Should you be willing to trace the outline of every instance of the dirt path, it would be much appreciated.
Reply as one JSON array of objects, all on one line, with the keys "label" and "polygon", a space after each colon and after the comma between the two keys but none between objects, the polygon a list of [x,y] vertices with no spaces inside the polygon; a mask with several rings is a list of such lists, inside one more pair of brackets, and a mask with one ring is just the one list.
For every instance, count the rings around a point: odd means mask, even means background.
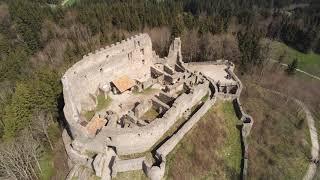
[{"label": "dirt path", "polygon": [[313,179],[314,175],[315,175],[317,166],[316,165],[313,161],[314,160],[319,160],[319,146],[317,133],[317,129],[315,128],[315,124],[314,119],[310,111],[305,104],[300,101],[296,99],[294,100],[302,107],[306,114],[306,116],[308,123],[309,129],[312,145],[311,153],[312,159],[312,161],[310,162],[308,170],[304,178],[304,180],[309,180]]},{"label": "dirt path", "polygon": [[[320,77],[309,73],[300,69],[297,69],[295,70],[306,75],[312,78],[316,79],[320,81]],[[280,63],[280,65],[287,67],[288,65],[289,64],[281,63],[278,61],[271,59],[270,60],[270,61],[278,63]]]},{"label": "dirt path", "polygon": [[[309,164],[309,167],[303,179],[306,180],[312,180],[316,172],[317,166],[314,162],[315,161],[319,160],[319,144],[318,139],[317,130],[315,126],[315,122],[311,112],[307,106],[301,101],[295,98],[291,97],[289,97],[291,99],[295,101],[303,110],[305,112],[309,130],[310,134],[311,142],[312,145],[311,150],[311,160]],[[280,92],[264,88],[270,92],[277,94],[281,96],[287,97],[286,95],[285,95]]]}]

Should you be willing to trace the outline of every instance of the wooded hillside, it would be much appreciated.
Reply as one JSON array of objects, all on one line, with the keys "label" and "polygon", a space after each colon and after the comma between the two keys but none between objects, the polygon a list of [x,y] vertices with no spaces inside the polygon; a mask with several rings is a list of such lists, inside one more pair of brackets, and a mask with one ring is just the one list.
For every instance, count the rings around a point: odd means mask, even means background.
[{"label": "wooded hillside", "polygon": [[[138,32],[147,32],[152,37],[155,50],[162,56],[166,55],[169,44],[173,37],[181,36],[183,43],[183,55],[185,61],[206,61],[224,58],[233,61],[242,73],[257,73],[255,69],[263,67],[265,60],[269,58],[270,47],[260,40],[267,38],[282,42],[296,50],[305,53],[311,52],[320,53],[320,2],[316,0],[201,0],[84,0],[78,0],[71,4],[61,5],[62,0],[0,0],[0,135],[1,139],[0,150],[0,177],[15,177],[19,179],[39,179],[50,178],[51,174],[44,170],[41,164],[43,157],[52,152],[60,134],[59,129],[63,128],[63,105],[62,90],[60,79],[65,70],[88,53],[108,44],[118,41]],[[6,156],[18,157],[21,153],[26,154],[17,161],[9,161]],[[307,6],[291,6],[305,2]],[[13,152],[7,151],[9,147]]]}]

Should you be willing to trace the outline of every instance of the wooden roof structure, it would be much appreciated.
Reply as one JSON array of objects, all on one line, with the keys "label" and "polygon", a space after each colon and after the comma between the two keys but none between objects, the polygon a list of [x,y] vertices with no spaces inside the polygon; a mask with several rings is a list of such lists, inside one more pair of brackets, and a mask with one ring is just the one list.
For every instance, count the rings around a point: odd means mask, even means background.
[{"label": "wooden roof structure", "polygon": [[127,75],[124,75],[117,79],[112,81],[112,82],[115,86],[120,92],[121,93],[122,93],[127,90],[134,86],[136,84],[134,80],[129,78]]},{"label": "wooden roof structure", "polygon": [[103,118],[97,117],[99,116],[94,116],[88,123],[86,126],[86,128],[89,134],[94,135],[96,135],[97,131],[101,129],[107,122],[107,120]]}]

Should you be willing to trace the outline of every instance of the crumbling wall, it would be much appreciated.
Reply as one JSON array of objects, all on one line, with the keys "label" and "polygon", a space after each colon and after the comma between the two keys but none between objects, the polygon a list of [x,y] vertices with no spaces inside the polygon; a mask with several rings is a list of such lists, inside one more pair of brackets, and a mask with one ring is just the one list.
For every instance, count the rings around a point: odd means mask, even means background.
[{"label": "crumbling wall", "polygon": [[168,56],[166,59],[166,61],[169,65],[174,67],[174,66],[177,62],[181,63],[182,62],[181,47],[181,42],[180,38],[175,38],[173,42],[170,46]]},{"label": "crumbling wall", "polygon": [[191,65],[224,65],[226,64],[231,66],[233,71],[234,66],[233,63],[232,63],[227,60],[221,59],[219,60],[211,61],[195,62],[189,62],[186,64]]},{"label": "crumbling wall", "polygon": [[212,98],[214,99],[207,100],[195,114],[180,128],[178,132],[177,132],[168,140],[161,146],[156,150],[156,154],[158,157],[165,158],[174,148],[182,139],[187,132],[194,126],[216,101],[216,98]]},{"label": "crumbling wall", "polygon": [[175,98],[171,95],[167,93],[164,92],[160,92],[158,96],[157,97],[159,100],[166,104],[170,106],[174,100]]},{"label": "crumbling wall", "polygon": [[134,115],[139,118],[151,108],[151,103],[152,105],[151,101],[143,101],[143,102],[137,105],[134,109]]},{"label": "crumbling wall", "polygon": [[242,91],[243,87],[242,83],[239,78],[235,75],[233,71],[229,69],[227,69],[228,73],[237,81],[238,87],[236,94],[232,96],[236,96],[236,98],[232,101],[237,117],[243,122],[241,131],[242,151],[242,159],[243,157],[242,164],[242,179],[246,179],[247,175],[248,161],[249,156],[248,147],[249,145],[248,138],[250,134],[253,123],[253,118],[249,115],[244,112],[246,111],[244,111],[240,101],[240,95]]},{"label": "crumbling wall", "polygon": [[163,102],[156,98],[152,98],[151,101],[152,101],[152,105],[159,113],[161,108],[163,112],[163,110],[166,111],[171,108],[169,107],[171,106],[169,106]]},{"label": "crumbling wall", "polygon": [[67,120],[70,125],[72,133],[76,136],[81,134],[78,129],[81,128],[75,123],[79,121],[79,112],[92,109],[96,104],[92,98],[89,98],[89,93],[94,95],[98,88],[121,76],[126,75],[130,72],[135,72],[129,75],[133,79],[137,79],[143,77],[150,76],[150,71],[149,67],[153,64],[152,59],[152,45],[150,37],[146,34],[141,34],[115,44],[102,48],[94,53],[90,53],[84,56],[82,60],[73,65],[65,74],[62,79],[65,103],[64,112]]},{"label": "crumbling wall", "polygon": [[94,139],[86,140],[82,140],[84,145],[83,149],[96,152],[103,151],[105,145],[110,146],[116,147],[117,154],[122,155],[145,152],[151,148],[162,136],[182,115],[187,109],[189,109],[199,102],[202,98],[204,96],[208,93],[209,87],[209,83],[199,84],[200,85],[195,86],[193,93],[180,95],[174,102],[171,108],[164,114],[162,118],[158,118],[156,119],[146,126],[140,127],[135,127],[128,129],[121,129],[109,128],[108,126],[104,127],[98,135]]},{"label": "crumbling wall", "polygon": [[123,172],[137,170],[141,170],[143,165],[143,161],[145,161],[145,157],[143,157],[139,158],[126,160],[116,160],[114,165],[113,170],[116,172]]},{"label": "crumbling wall", "polygon": [[85,166],[90,167],[91,162],[92,164],[92,159],[89,157],[78,152],[74,150],[72,146],[71,139],[66,130],[65,129],[62,133],[62,137],[64,144],[65,149],[68,156],[68,164],[69,168],[71,168],[75,165],[77,164],[81,164]]}]

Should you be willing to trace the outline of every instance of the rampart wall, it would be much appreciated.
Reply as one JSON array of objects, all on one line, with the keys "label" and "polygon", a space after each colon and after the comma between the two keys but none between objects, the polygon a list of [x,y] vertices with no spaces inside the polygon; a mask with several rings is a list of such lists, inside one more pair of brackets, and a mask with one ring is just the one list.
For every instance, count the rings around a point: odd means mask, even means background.
[{"label": "rampart wall", "polygon": [[[75,138],[74,141],[64,132],[63,138],[69,158],[72,159],[73,163],[85,165],[90,168],[93,163],[97,175],[96,168],[100,172],[99,176],[111,178],[111,174],[121,172],[143,169],[148,176],[153,179],[159,179],[164,176],[165,168],[165,158],[182,139],[187,132],[196,124],[215,102],[217,98],[222,97],[233,100],[234,107],[238,117],[243,123],[241,134],[244,147],[243,154],[243,178],[246,178],[246,171],[248,160],[248,149],[247,136],[249,135],[253,121],[251,117],[245,113],[241,105],[239,97],[242,90],[242,86],[241,82],[233,72],[234,65],[233,64],[223,60],[211,62],[196,62],[196,64],[224,64],[230,65],[226,70],[229,75],[236,81],[236,84],[226,84],[223,86],[230,86],[226,93],[218,92],[218,88],[216,84],[212,79],[205,77],[200,73],[191,80],[185,83],[188,84],[188,94],[183,93],[175,99],[170,94],[166,93],[159,94],[159,98],[152,101],[153,106],[167,110],[162,117],[156,119],[150,123],[140,127],[136,126],[128,128],[118,128],[114,126],[104,126],[100,132],[93,138],[83,136],[84,132],[78,122],[80,113],[83,111],[93,109],[96,104],[95,98],[100,87],[123,75],[128,75],[130,78],[145,82],[144,87],[150,86],[150,70],[158,73],[174,81],[177,69],[188,72],[189,73],[182,60],[181,51],[181,42],[179,38],[176,38],[170,47],[168,57],[166,58],[159,58],[152,49],[151,39],[147,34],[142,34],[99,50],[83,57],[83,59],[70,68],[65,74],[62,79],[65,103],[64,112],[72,133]],[[209,93],[209,97],[195,113],[186,121],[184,125],[156,150],[156,155],[159,165],[146,165],[145,157],[127,160],[115,159],[118,155],[125,155],[146,152],[173,126],[175,122],[194,106],[201,101],[201,99]],[[169,89],[172,91],[177,91],[184,88],[184,83],[180,82],[174,85]],[[135,114],[139,116],[148,109],[143,105],[137,107]],[[162,70],[151,68],[156,63],[162,63],[164,66]],[[99,158],[92,159],[86,152],[100,154]],[[193,85],[200,76],[208,80],[206,81],[200,80],[201,84]],[[114,154],[106,156],[106,148],[111,149]],[[230,88],[235,88],[235,93],[229,93]],[[133,122],[140,121],[134,115]],[[109,162],[115,164],[106,164]],[[108,172],[102,169],[108,169]],[[133,115],[132,111],[129,116]]]},{"label": "rampart wall", "polygon": [[[140,34],[116,44],[102,48],[94,53],[90,53],[84,56],[82,60],[73,65],[65,74],[62,79],[65,104],[64,111],[66,118],[69,123],[72,132],[75,136],[79,135],[79,127],[76,123],[79,119],[79,113],[88,110],[95,108],[96,103],[95,99],[89,97],[96,97],[99,87],[109,83],[111,81],[124,75],[128,75],[130,78],[135,79],[148,78],[150,73],[149,67],[153,64],[152,53],[152,45],[150,37],[146,34]],[[135,73],[128,74],[133,71]]]}]

